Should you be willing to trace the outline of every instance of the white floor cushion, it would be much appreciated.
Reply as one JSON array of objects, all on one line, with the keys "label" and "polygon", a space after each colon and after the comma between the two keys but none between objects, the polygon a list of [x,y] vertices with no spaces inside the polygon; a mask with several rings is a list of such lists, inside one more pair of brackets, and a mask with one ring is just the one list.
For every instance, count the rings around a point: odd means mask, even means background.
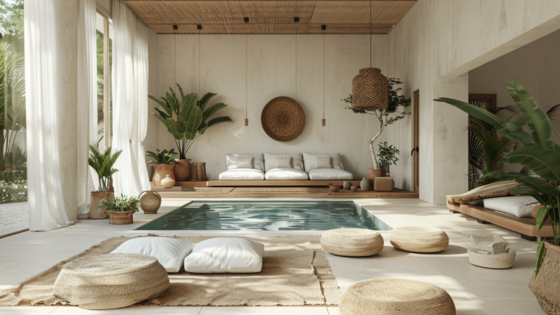
[{"label": "white floor cushion", "polygon": [[344,170],[340,169],[313,169],[308,172],[310,180],[352,180],[354,176],[350,173]]},{"label": "white floor cushion", "polygon": [[161,265],[165,268],[167,272],[174,273],[179,272],[185,258],[192,250],[192,244],[182,240],[164,237],[141,237],[126,241],[111,253],[122,253],[141,254],[154,257],[158,260]]},{"label": "white floor cushion", "polygon": [[264,245],[259,243],[241,238],[215,238],[203,241],[197,244],[191,255],[186,257],[184,263],[185,271],[193,273],[256,273],[262,271],[262,261],[264,254]]},{"label": "white floor cushion", "polygon": [[272,169],[266,172],[265,176],[266,180],[306,180],[308,179],[308,175],[305,171],[301,170],[293,169],[288,168],[288,169],[284,168],[278,169],[279,168],[275,169]]},{"label": "white floor cushion", "polygon": [[488,198],[483,200],[484,208],[485,208],[501,212],[522,218],[525,217],[531,217],[531,213],[534,206],[536,205],[537,201],[536,199],[530,196],[505,196],[507,197]]},{"label": "white floor cushion", "polygon": [[256,169],[251,169],[238,168],[234,169],[231,169],[221,173],[219,176],[219,180],[264,180],[265,176],[264,172]]}]

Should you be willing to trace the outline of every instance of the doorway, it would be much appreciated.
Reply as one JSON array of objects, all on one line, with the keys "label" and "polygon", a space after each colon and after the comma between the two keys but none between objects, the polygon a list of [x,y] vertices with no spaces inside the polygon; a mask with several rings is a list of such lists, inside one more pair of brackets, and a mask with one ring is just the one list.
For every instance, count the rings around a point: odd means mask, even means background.
[{"label": "doorway", "polygon": [[411,153],[413,156],[413,163],[414,181],[413,185],[414,189],[414,192],[419,193],[419,114],[420,110],[419,103],[420,105],[419,98],[419,90],[415,90],[413,95],[414,109],[414,124],[413,133],[414,131],[413,138],[413,149]]}]

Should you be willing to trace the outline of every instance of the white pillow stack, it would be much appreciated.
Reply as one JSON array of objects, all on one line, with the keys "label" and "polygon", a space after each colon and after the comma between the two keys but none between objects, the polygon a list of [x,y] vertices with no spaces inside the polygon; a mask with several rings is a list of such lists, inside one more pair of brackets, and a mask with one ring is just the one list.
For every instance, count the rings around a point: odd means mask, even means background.
[{"label": "white pillow stack", "polygon": [[196,245],[194,251],[184,259],[184,265],[185,271],[193,273],[256,273],[262,271],[262,262],[264,254],[264,245],[259,243],[241,238],[214,238],[200,242]]}]

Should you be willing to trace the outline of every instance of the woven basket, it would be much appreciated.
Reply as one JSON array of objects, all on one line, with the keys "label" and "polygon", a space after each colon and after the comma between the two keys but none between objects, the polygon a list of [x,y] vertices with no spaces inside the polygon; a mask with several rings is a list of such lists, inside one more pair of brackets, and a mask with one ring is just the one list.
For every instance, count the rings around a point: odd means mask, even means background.
[{"label": "woven basket", "polygon": [[449,239],[446,233],[440,229],[428,227],[400,227],[391,231],[390,236],[390,241],[393,246],[398,249],[411,252],[426,253],[440,252],[446,249],[449,243]]},{"label": "woven basket", "polygon": [[375,179],[374,186],[374,190],[376,191],[385,192],[389,192],[393,190],[394,188],[394,182],[392,178],[388,177],[376,177]]},{"label": "woven basket", "polygon": [[299,136],[303,130],[305,125],[305,115],[303,109],[294,99],[287,97],[277,97],[270,101],[264,108],[261,114],[261,122],[263,129],[268,136],[277,141],[285,142],[293,140]]},{"label": "woven basket", "polygon": [[447,292],[441,288],[432,284],[414,280],[396,279],[375,279],[362,281],[352,284],[342,295],[339,304],[339,310],[341,315],[393,315],[397,314],[406,315],[451,315],[456,314],[455,304]]},{"label": "woven basket", "polygon": [[352,107],[361,110],[370,110],[387,109],[389,104],[389,83],[387,77],[381,74],[381,70],[377,68],[363,68],[359,70],[359,74],[355,76],[352,82]]},{"label": "woven basket", "polygon": [[126,307],[145,300],[153,299],[161,295],[170,285],[169,279],[166,270],[154,257],[137,254],[106,254],[104,255],[92,256],[72,261],[62,267],[62,269],[55,282],[53,290],[54,295],[84,309],[110,309]]},{"label": "woven basket", "polygon": [[560,314],[560,247],[547,242],[545,245],[545,253],[541,267],[537,276],[533,275],[528,286],[537,299],[542,310],[548,314]]},{"label": "woven basket", "polygon": [[366,229],[337,229],[324,232],[321,238],[321,245],[325,251],[331,254],[342,256],[359,257],[370,256],[380,253],[384,246],[384,241],[380,233]]},{"label": "woven basket", "polygon": [[156,214],[161,205],[161,197],[158,192],[148,191],[143,191],[139,196],[140,201],[140,205],[145,214]]},{"label": "woven basket", "polygon": [[493,269],[507,269],[512,268],[514,263],[514,259],[516,255],[515,251],[511,250],[507,253],[499,254],[481,254],[471,250],[468,250],[469,256],[469,263],[476,266]]}]

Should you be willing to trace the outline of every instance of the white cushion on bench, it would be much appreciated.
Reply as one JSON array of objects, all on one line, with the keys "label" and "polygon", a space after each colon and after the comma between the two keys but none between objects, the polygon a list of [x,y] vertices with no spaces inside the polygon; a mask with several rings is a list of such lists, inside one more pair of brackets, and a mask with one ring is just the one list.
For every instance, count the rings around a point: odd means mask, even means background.
[{"label": "white cushion on bench", "polygon": [[215,238],[203,241],[197,244],[192,254],[186,257],[184,263],[185,271],[193,273],[256,273],[262,271],[262,262],[264,254],[264,245],[256,242],[241,238]]},{"label": "white cushion on bench", "polygon": [[485,208],[501,212],[522,218],[525,217],[531,217],[531,213],[534,206],[536,205],[537,201],[534,197],[530,196],[505,196],[507,197],[488,198],[483,200],[484,208]]},{"label": "white cushion on bench", "polygon": [[282,169],[272,169],[266,172],[265,176],[266,180],[272,180],[270,181],[279,180],[307,180],[308,178],[308,174],[302,170],[292,169],[280,168]]},{"label": "white cushion on bench", "polygon": [[317,169],[317,164],[316,157],[331,157],[331,168],[337,169],[344,170],[344,167],[342,163],[340,154],[337,153],[333,154],[311,154],[303,153],[303,157],[305,169],[308,172],[312,170]]},{"label": "white cushion on bench", "polygon": [[167,272],[176,273],[181,269],[184,259],[192,250],[192,244],[182,240],[164,237],[142,237],[125,241],[110,254],[118,253],[139,254],[155,257],[161,265],[165,268]]},{"label": "white cushion on bench", "polygon": [[238,169],[237,160],[239,158],[253,158],[253,168],[264,172],[264,159],[263,154],[226,154],[226,159],[227,169],[229,170],[234,169]]},{"label": "white cushion on bench", "polygon": [[308,172],[310,180],[352,180],[354,176],[350,173],[344,170],[340,169],[313,169]]},{"label": "white cushion on bench", "polygon": [[290,157],[292,158],[291,163],[291,167],[295,169],[303,170],[304,166],[303,161],[302,154],[298,153],[294,154],[270,154],[266,153],[264,154],[265,166],[265,171],[268,171],[272,169],[278,168],[276,162],[276,158],[279,157]]},{"label": "white cushion on bench", "polygon": [[219,180],[248,180],[246,181],[255,180],[264,180],[265,176],[264,172],[260,170],[254,169],[234,168],[236,169],[231,169],[221,173],[219,176]]}]

